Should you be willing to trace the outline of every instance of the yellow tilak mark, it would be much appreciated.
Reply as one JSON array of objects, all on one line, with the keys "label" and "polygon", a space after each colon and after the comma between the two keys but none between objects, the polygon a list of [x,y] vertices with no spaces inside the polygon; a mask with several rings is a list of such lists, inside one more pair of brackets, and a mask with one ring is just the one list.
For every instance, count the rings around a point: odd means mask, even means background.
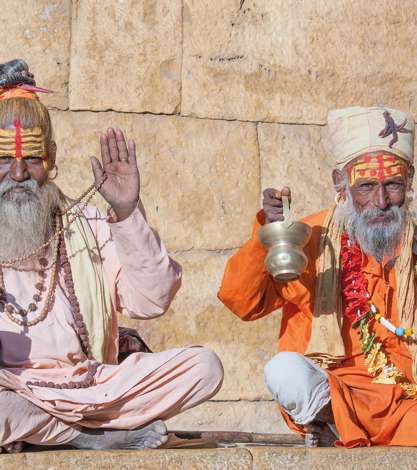
[{"label": "yellow tilak mark", "polygon": [[[33,128],[21,128],[21,148],[22,158],[35,157],[42,157],[44,169],[48,171],[48,157],[43,133],[41,127],[37,127]],[[0,156],[6,156],[8,157],[16,155],[16,133],[15,129],[0,129]]]}]

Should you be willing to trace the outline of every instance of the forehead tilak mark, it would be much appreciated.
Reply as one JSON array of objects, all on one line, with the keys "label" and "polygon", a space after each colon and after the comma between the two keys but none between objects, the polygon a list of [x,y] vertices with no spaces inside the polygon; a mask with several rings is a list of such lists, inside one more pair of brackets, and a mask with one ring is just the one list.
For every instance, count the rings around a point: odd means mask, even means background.
[{"label": "forehead tilak mark", "polygon": [[15,119],[14,123],[15,127],[15,154],[17,159],[21,159],[22,157],[22,142],[21,127],[21,123],[19,119]]}]

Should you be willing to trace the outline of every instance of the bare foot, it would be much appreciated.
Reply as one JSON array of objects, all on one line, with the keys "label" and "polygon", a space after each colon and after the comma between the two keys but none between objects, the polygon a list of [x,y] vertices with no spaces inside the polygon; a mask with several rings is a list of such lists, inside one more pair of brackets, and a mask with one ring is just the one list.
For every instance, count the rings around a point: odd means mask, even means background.
[{"label": "bare foot", "polygon": [[0,447],[0,454],[3,450],[4,451],[7,453],[21,453],[24,447],[24,443],[22,442],[16,442],[3,446],[4,447]]},{"label": "bare foot", "polygon": [[305,435],[305,443],[306,447],[333,447],[335,442],[337,438],[326,423],[314,423],[314,422],[307,426],[307,432]]},{"label": "bare foot", "polygon": [[163,421],[159,420],[144,427],[134,430],[89,429],[83,428],[80,435],[68,444],[76,448],[83,449],[134,449],[157,448],[166,443],[168,439],[168,435],[166,426]]}]

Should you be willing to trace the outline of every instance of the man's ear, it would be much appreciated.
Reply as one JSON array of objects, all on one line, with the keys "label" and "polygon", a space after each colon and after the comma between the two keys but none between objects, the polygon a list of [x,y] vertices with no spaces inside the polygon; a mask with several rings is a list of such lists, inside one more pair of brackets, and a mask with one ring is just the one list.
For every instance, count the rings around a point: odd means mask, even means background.
[{"label": "man's ear", "polygon": [[408,186],[407,190],[411,190],[412,188],[413,179],[415,172],[414,166],[410,166],[409,168],[408,177]]},{"label": "man's ear", "polygon": [[332,177],[333,183],[336,189],[336,191],[343,185],[344,181],[344,177],[341,171],[337,169],[334,169],[332,172]]},{"label": "man's ear", "polygon": [[55,141],[51,140],[50,144],[48,146],[48,164],[49,170],[52,170],[55,166],[56,156],[57,146]]}]

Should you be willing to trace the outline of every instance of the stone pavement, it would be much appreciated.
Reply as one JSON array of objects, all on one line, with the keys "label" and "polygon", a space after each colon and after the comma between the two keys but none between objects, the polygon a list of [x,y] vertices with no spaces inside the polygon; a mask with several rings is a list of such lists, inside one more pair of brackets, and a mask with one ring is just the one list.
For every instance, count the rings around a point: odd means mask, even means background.
[{"label": "stone pavement", "polygon": [[129,451],[77,451],[73,450],[33,452],[14,455],[0,455],[0,469],[5,470],[15,470],[19,468],[31,468],[31,470],[60,470],[87,469],[114,470],[118,469],[165,470],[233,470],[308,469],[315,470],[332,468],[332,470],[367,469],[417,469],[417,449],[409,448],[391,448],[383,447],[352,449],[321,448],[317,449],[274,447],[242,447],[240,448],[181,450]]}]

